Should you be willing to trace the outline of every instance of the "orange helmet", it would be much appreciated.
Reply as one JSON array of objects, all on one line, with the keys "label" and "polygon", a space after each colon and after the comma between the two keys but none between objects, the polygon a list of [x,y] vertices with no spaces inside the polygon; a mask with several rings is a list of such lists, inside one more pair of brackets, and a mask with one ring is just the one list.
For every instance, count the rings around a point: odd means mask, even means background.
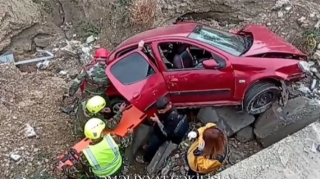
[{"label": "orange helmet", "polygon": [[94,54],[94,58],[108,58],[109,54],[109,50],[108,52],[107,50],[103,48],[100,48],[96,50]]}]

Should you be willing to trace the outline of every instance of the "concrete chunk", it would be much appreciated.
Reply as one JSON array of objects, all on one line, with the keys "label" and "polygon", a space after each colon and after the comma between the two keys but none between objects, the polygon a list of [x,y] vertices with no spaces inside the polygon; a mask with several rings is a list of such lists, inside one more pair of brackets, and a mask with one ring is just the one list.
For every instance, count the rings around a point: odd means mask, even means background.
[{"label": "concrete chunk", "polygon": [[152,129],[152,128],[146,125],[142,124],[140,124],[135,131],[133,140],[132,145],[126,148],[125,153],[125,157],[129,164],[132,164],[134,157],[139,148],[147,139],[149,135],[148,135]]},{"label": "concrete chunk", "polygon": [[235,136],[236,139],[241,142],[248,142],[254,139],[255,135],[254,137],[253,128],[250,126],[248,126],[244,128],[237,132]]},{"label": "concrete chunk", "polygon": [[288,101],[287,105],[283,107],[278,106],[280,105],[275,104],[267,111],[260,116],[257,120],[254,128],[254,132],[258,140],[263,147],[267,147],[291,134],[296,132],[311,123],[319,119],[320,113],[320,105],[314,103],[309,98],[299,97]]},{"label": "concrete chunk", "polygon": [[246,113],[245,112],[241,113],[235,110],[234,108],[230,107],[203,107],[205,108],[201,108],[197,116],[197,118],[203,122],[205,124],[210,123],[208,122],[216,123],[220,129],[224,130],[228,136],[228,137],[231,136],[243,128],[253,123],[255,120],[254,116]]},{"label": "concrete chunk", "polygon": [[164,166],[165,162],[168,157],[168,156],[179,146],[171,142],[166,142],[160,147],[155,155],[152,160],[150,164],[148,165],[147,170],[149,174],[154,174],[161,170]]}]

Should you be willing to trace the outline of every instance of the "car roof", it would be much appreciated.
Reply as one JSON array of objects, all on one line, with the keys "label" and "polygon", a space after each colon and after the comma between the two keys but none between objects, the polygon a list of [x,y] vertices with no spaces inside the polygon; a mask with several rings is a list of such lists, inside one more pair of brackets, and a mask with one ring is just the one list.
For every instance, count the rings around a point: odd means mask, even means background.
[{"label": "car roof", "polygon": [[125,46],[138,43],[142,40],[146,41],[150,40],[154,38],[169,37],[187,37],[194,29],[197,25],[201,25],[197,23],[185,22],[181,22],[183,23],[180,23],[164,27],[155,28],[150,30],[145,31],[141,33],[135,35],[127,39],[121,43],[118,47]]}]

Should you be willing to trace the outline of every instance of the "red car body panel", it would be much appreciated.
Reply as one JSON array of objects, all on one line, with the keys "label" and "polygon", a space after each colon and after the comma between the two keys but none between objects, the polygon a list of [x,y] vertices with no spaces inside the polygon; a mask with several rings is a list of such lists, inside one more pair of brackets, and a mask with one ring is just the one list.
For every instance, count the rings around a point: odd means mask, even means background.
[{"label": "red car body panel", "polygon": [[[199,23],[182,23],[174,25],[150,30],[134,36],[128,39],[118,46],[111,54],[106,71],[106,73],[114,86],[109,88],[107,92],[109,96],[119,96],[118,93],[139,109],[151,114],[154,110],[155,101],[162,96],[166,96],[178,107],[194,107],[220,105],[241,105],[245,96],[246,92],[252,84],[260,80],[282,80],[286,81],[299,78],[303,74],[298,65],[299,60],[276,58],[249,57],[251,56],[264,53],[281,53],[306,56],[296,48],[274,34],[266,28],[262,26],[250,25],[245,27],[242,31],[248,33],[252,33],[254,41],[250,49],[241,57],[234,56],[210,45],[187,37]],[[225,62],[225,67],[218,70],[207,69],[187,70],[167,70],[162,59],[159,51],[158,44],[164,42],[176,42],[187,43],[216,54]],[[155,70],[155,74],[139,82],[128,85],[123,84],[111,73],[111,69],[114,65],[133,53],[139,53]],[[155,63],[148,58],[142,51],[138,50],[131,51],[120,57],[118,54],[129,47],[136,46],[141,40],[150,45],[152,51],[155,59]]]},{"label": "red car body panel", "polygon": [[248,52],[243,55],[246,56],[250,56],[262,53],[284,53],[297,55],[301,56],[305,56],[302,52],[292,45],[287,42],[279,36],[270,31],[267,27],[258,25],[247,25],[241,30],[244,32],[252,33],[254,41],[252,46]]}]

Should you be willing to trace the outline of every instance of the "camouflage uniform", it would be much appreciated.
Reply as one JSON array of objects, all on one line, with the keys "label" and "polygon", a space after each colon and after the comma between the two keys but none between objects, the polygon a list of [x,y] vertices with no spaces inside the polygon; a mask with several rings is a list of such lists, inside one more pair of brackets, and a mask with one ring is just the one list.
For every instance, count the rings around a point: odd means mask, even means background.
[{"label": "camouflage uniform", "polygon": [[106,123],[106,129],[108,130],[112,130],[116,128],[120,122],[122,118],[123,112],[119,111],[112,117],[106,116],[103,114],[102,113],[92,114],[89,113],[86,108],[86,104],[87,100],[83,100],[80,104],[77,110],[76,117],[76,121],[74,125],[74,131],[77,136],[79,136],[83,137],[83,129],[85,125],[85,124],[89,119],[94,117],[97,118],[104,120]]},{"label": "camouflage uniform", "polygon": [[89,98],[96,95],[99,95],[105,98],[107,103],[107,106],[111,105],[110,104],[109,100],[106,94],[106,88],[107,88],[109,84],[109,80],[105,73],[105,70],[106,66],[104,62],[99,62],[98,60],[98,62],[91,64],[88,65],[82,69],[80,73],[73,82],[70,88],[69,89],[69,96],[73,96],[78,90],[82,83],[85,81],[86,83],[84,91],[84,98]]},{"label": "camouflage uniform", "polygon": [[[72,166],[65,166],[63,169],[63,173],[67,176],[71,176],[76,179],[81,178],[85,176],[88,176],[88,178],[94,178],[94,175],[91,169],[90,163],[88,161],[85,155],[81,152],[79,154],[79,160]],[[112,135],[112,136],[117,143],[118,143],[120,152],[121,151],[123,151],[130,145],[131,145],[133,138],[133,133],[128,133],[127,135],[122,138],[118,136],[114,135]],[[123,155],[122,153],[123,161],[124,159]]]}]

